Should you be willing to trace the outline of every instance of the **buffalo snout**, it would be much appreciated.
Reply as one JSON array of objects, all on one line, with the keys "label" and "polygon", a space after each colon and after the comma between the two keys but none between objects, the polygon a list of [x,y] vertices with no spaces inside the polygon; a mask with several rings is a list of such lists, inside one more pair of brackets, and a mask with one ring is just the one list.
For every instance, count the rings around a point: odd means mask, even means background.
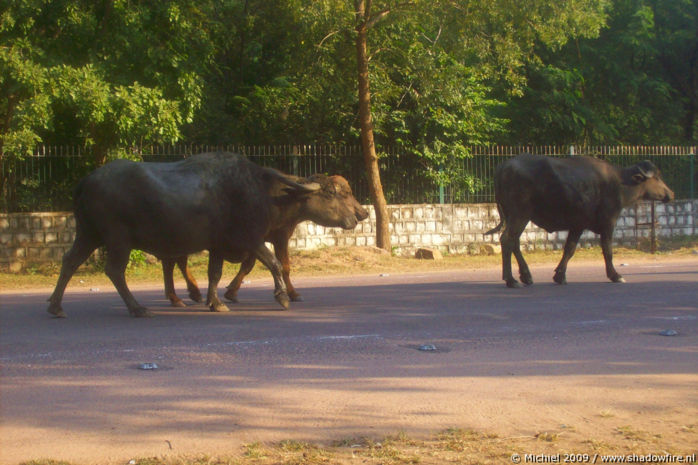
[{"label": "buffalo snout", "polygon": [[344,218],[341,225],[342,229],[348,230],[352,230],[353,229],[357,226],[358,222],[355,218]]},{"label": "buffalo snout", "polygon": [[662,182],[664,193],[663,199],[662,197],[661,200],[663,203],[667,203],[674,200],[675,196],[674,192],[667,186]]},{"label": "buffalo snout", "polygon": [[341,228],[348,230],[354,229],[358,224],[360,222],[364,220],[369,217],[369,212],[359,204],[356,202],[354,206],[354,215],[348,215],[342,218],[341,223]]},{"label": "buffalo snout", "polygon": [[664,184],[665,190],[665,196],[663,200],[662,199],[663,203],[666,203],[675,199],[675,195],[673,191],[665,185]]},{"label": "buffalo snout", "polygon": [[367,209],[357,203],[356,207],[355,208],[355,213],[357,221],[358,222],[362,221],[369,217],[369,213]]},{"label": "buffalo snout", "polygon": [[666,203],[674,200],[675,196],[674,192],[667,186],[661,178],[657,177],[651,177],[640,186],[644,191],[642,198],[645,200],[650,200],[659,201]]}]

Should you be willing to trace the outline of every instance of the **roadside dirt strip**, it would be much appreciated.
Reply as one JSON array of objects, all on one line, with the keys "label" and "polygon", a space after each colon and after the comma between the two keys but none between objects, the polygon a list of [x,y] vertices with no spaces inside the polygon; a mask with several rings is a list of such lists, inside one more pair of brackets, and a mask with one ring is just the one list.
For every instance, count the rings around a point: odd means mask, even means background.
[{"label": "roadside dirt strip", "polygon": [[[125,463],[136,457],[197,454],[222,455],[238,453],[243,443],[289,439],[326,442],[359,436],[375,436],[402,431],[416,437],[450,427],[467,428],[511,437],[555,430],[615,446],[628,429],[651,437],[658,450],[691,452],[698,442],[698,257],[680,260],[632,261],[618,268],[629,282],[615,285],[606,280],[602,262],[569,265],[567,286],[552,284],[553,265],[533,267],[534,286],[509,290],[500,279],[500,269],[419,274],[300,278],[294,282],[306,298],[284,313],[273,300],[271,280],[256,280],[242,289],[230,313],[211,313],[199,303],[184,309],[169,307],[160,287],[134,289],[135,297],[157,315],[151,319],[132,319],[112,287],[92,291],[69,285],[64,304],[68,319],[53,319],[45,312],[48,290],[0,293],[0,464],[14,464],[31,459],[48,458],[83,464]],[[140,370],[143,363],[157,364],[157,370]]]}]

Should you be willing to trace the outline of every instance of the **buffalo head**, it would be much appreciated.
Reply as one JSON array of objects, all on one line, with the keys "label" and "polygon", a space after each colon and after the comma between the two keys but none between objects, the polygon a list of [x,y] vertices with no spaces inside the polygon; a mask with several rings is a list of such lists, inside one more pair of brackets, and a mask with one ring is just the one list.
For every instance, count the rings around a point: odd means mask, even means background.
[{"label": "buffalo head", "polygon": [[344,229],[354,229],[358,223],[369,216],[368,211],[360,205],[353,195],[351,188],[346,179],[339,175],[331,176],[320,174],[315,174],[299,182],[319,186],[318,190],[307,196],[304,206],[305,216],[310,220],[325,227],[340,227]]},{"label": "buffalo head", "polygon": [[674,200],[674,192],[663,182],[659,169],[650,161],[646,160],[628,168],[631,181],[629,184],[633,185],[635,189],[639,189],[637,197],[646,200],[654,200],[661,201],[665,203]]}]

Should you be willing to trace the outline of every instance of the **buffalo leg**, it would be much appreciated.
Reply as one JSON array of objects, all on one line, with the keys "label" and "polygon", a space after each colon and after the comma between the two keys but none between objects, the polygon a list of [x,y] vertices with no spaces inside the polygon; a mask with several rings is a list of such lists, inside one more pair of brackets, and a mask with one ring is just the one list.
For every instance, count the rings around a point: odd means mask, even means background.
[{"label": "buffalo leg", "polygon": [[[288,250],[288,242],[290,235],[284,231],[273,241],[275,254],[282,267],[282,276],[287,289],[287,291],[291,301],[298,302],[303,301],[302,297],[295,289],[290,280],[290,260]],[[292,235],[293,230],[289,231]]]},{"label": "buffalo leg", "polygon": [[513,276],[512,271],[511,257],[513,250],[513,241],[507,237],[506,238],[503,233],[501,240],[502,250],[502,279],[505,280],[507,287],[512,288],[519,287],[518,283]]},{"label": "buffalo leg", "polygon": [[555,274],[553,278],[554,281],[559,284],[567,284],[566,275],[567,264],[574,254],[580,237],[583,231],[581,230],[570,230],[567,237],[564,248],[562,259],[555,270]]},{"label": "buffalo leg", "polygon": [[217,287],[222,275],[223,257],[215,253],[211,252],[209,256],[208,275],[209,284],[208,282],[207,304],[212,312],[225,312],[229,311],[228,307],[219,300],[217,291]]},{"label": "buffalo leg", "polygon": [[162,265],[165,293],[166,298],[170,301],[172,306],[177,307],[183,307],[187,306],[184,303],[176,294],[174,286],[173,274],[175,263],[172,259],[168,259],[161,260]]},{"label": "buffalo leg", "polygon": [[613,231],[612,229],[601,233],[600,238],[601,246],[605,264],[607,276],[612,282],[619,283],[626,283],[625,279],[615,270],[613,263],[612,241]]},{"label": "buffalo leg", "polygon": [[237,274],[227,287],[227,290],[223,297],[235,303],[238,303],[237,294],[246,275],[250,273],[256,263],[256,259],[254,255],[250,254],[243,261]]},{"label": "buffalo leg", "polygon": [[511,258],[512,252],[515,256],[519,267],[519,272],[522,279],[525,284],[532,284],[532,280],[529,268],[520,250],[520,237],[525,227],[526,223],[514,223],[506,222],[505,230],[503,232],[500,240],[502,247],[502,279],[505,280],[507,287],[512,288],[519,287],[519,283],[513,276],[512,271]]},{"label": "buffalo leg", "polygon": [[529,268],[527,264],[520,249],[520,236],[521,235],[517,236],[514,244],[513,253],[517,261],[521,282],[528,286],[533,284],[532,276]]},{"label": "buffalo leg", "polygon": [[153,316],[148,310],[137,302],[128,288],[125,278],[125,271],[129,261],[130,249],[121,246],[117,247],[107,247],[107,258],[105,266],[105,272],[112,282],[126,305],[131,316],[138,317],[149,317]]},{"label": "buffalo leg", "polygon": [[67,317],[62,308],[61,302],[67,285],[73,275],[80,265],[86,261],[87,259],[98,246],[92,242],[85,240],[83,236],[78,232],[75,240],[69,251],[63,256],[60,274],[55,288],[52,294],[48,300],[49,302],[48,312],[59,318]]},{"label": "buffalo leg", "polygon": [[195,279],[191,273],[188,267],[188,256],[182,256],[177,258],[176,263],[182,274],[185,280],[190,299],[195,302],[200,303],[203,299],[197,283]]},{"label": "buffalo leg", "polygon": [[288,309],[290,301],[283,280],[281,276],[282,272],[281,266],[276,258],[266,246],[263,243],[255,252],[255,257],[266,266],[271,272],[274,280],[275,288],[274,294],[275,298],[284,309]]}]

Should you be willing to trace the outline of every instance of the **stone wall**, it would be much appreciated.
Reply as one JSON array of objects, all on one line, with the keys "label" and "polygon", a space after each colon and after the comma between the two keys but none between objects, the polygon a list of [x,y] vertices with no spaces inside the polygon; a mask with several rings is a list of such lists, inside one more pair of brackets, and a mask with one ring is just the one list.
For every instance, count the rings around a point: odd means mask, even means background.
[{"label": "stone wall", "polygon": [[[409,255],[418,247],[436,248],[444,252],[459,254],[464,253],[479,253],[482,245],[499,243],[499,234],[487,235],[483,234],[498,225],[499,215],[495,204],[425,204],[421,205],[389,205],[391,242],[395,253]],[[370,221],[363,222],[354,230],[349,232],[334,228],[326,228],[310,223],[303,223],[298,226],[290,244],[291,248],[310,249],[325,246],[375,246],[375,215],[372,207],[368,207],[371,214]],[[696,235],[696,212],[698,208],[698,200],[685,200],[667,204],[655,203],[656,234],[658,238]],[[651,202],[642,202],[637,205],[622,211],[614,233],[614,243],[633,246],[651,235]],[[522,247],[526,249],[562,249],[568,232],[549,233],[529,223],[521,238]],[[581,246],[598,244],[598,236],[587,230],[579,241]]]},{"label": "stone wall", "polygon": [[63,255],[70,247],[74,239],[75,231],[75,221],[72,213],[60,212],[50,212],[48,213],[26,213],[0,214],[0,270],[17,272],[30,265],[55,261],[59,263]]},{"label": "stone wall", "polygon": [[[394,205],[389,207],[391,240],[396,254],[411,254],[418,247],[432,247],[448,253],[479,253],[482,245],[498,245],[499,235],[483,235],[498,224],[498,213],[495,204],[456,204],[438,205],[426,204],[422,205]],[[58,262],[71,245],[75,235],[75,222],[71,213],[60,212],[56,213],[28,213],[0,214],[0,270],[20,271],[27,266],[54,261]],[[291,249],[308,249],[337,246],[375,246],[375,214],[370,206],[370,221],[364,221],[351,231],[345,231],[338,228],[327,228],[308,222],[300,224],[290,242]],[[687,200],[655,205],[656,234],[658,238],[666,237],[695,235],[698,200]],[[651,204],[643,202],[622,212],[615,231],[615,243],[633,246],[650,235]],[[553,249],[562,248],[567,232],[548,233],[530,224],[522,236],[522,246],[528,249],[544,248]],[[586,232],[580,242],[582,246],[598,243],[598,237],[590,232]]]}]

